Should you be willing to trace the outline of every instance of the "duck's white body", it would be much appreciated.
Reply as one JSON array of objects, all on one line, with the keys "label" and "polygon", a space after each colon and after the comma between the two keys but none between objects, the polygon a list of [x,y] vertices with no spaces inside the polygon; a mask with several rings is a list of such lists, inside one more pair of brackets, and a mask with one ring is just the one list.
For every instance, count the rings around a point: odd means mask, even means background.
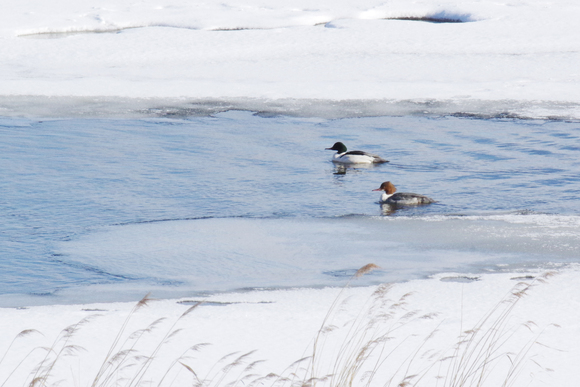
[{"label": "duck's white body", "polygon": [[411,193],[396,193],[396,187],[390,182],[383,182],[379,188],[372,191],[384,191],[381,196],[380,203],[383,204],[387,204],[397,206],[418,205],[435,203],[435,201],[427,196]]},{"label": "duck's white body", "polygon": [[333,157],[332,161],[336,163],[349,164],[367,164],[382,163],[387,162],[376,155],[360,151],[351,151],[353,152],[336,153]]},{"label": "duck's white body", "polygon": [[325,148],[328,150],[334,150],[338,152],[333,156],[332,161],[336,163],[347,164],[373,164],[384,163],[388,162],[388,161],[376,155],[367,152],[361,151],[348,151],[345,145],[341,142],[337,142],[330,148]]}]

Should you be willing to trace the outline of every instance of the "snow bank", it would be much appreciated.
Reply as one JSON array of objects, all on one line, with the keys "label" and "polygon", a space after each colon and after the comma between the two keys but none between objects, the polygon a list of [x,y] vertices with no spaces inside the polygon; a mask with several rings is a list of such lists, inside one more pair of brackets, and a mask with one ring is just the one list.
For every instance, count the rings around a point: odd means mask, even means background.
[{"label": "snow bank", "polygon": [[[406,375],[425,373],[423,385],[431,385],[436,375],[445,375],[452,360],[440,360],[451,354],[462,332],[480,326],[482,334],[495,332],[491,325],[480,322],[491,310],[490,320],[501,337],[488,336],[481,348],[490,349],[495,342],[498,346],[495,353],[501,360],[493,367],[485,385],[499,385],[505,380],[511,361],[523,358],[514,386],[571,385],[576,382],[580,343],[578,276],[577,268],[544,277],[541,273],[523,276],[511,273],[476,276],[442,274],[432,279],[411,281],[381,288],[371,287],[347,288],[297,289],[218,294],[207,297],[152,301],[131,314],[133,303],[50,306],[0,310],[3,327],[0,350],[5,356],[0,365],[0,380],[20,385],[32,377],[29,373],[45,354],[40,346],[53,347],[56,353],[66,342],[57,339],[60,331],[83,320],[81,325],[67,330],[70,356],[62,356],[51,371],[51,380],[64,380],[66,384],[89,385],[112,346],[114,353],[134,345],[132,355],[155,355],[154,361],[143,378],[156,384],[170,367],[166,382],[190,383],[193,377],[183,364],[191,368],[202,378],[228,364],[244,353],[257,350],[239,363],[244,365],[227,376],[226,381],[240,377],[244,367],[256,360],[267,360],[253,365],[250,379],[273,372],[280,374],[293,362],[311,354],[314,342],[318,335],[315,372],[318,376],[338,372],[332,368],[339,363],[339,372],[345,365],[343,355],[351,354],[380,333],[389,336],[382,357],[387,359],[380,367],[375,382],[382,384],[393,374],[397,383]],[[118,371],[113,377],[135,378],[139,366]],[[510,291],[523,289],[522,281],[532,285],[524,296],[510,299]],[[128,315],[130,318],[117,346],[113,344]],[[17,338],[10,348],[11,340],[26,328],[36,330]],[[374,316],[379,319],[373,330],[366,330]],[[233,352],[237,353],[217,366],[219,359]],[[325,334],[318,334],[323,323],[331,329]],[[192,351],[186,349],[201,343],[211,343]],[[153,323],[155,327],[149,332],[139,332]],[[349,338],[361,339],[355,346],[348,342]],[[205,301],[181,318],[198,301]],[[505,321],[499,313],[503,311],[508,312]],[[372,357],[364,367],[373,365]],[[136,358],[140,365],[146,358]],[[160,349],[154,348],[165,340]],[[182,364],[172,362],[178,358]]]},{"label": "snow bank", "polygon": [[[263,1],[193,3],[175,0],[162,2],[74,2],[63,0],[49,5],[38,1],[23,5],[12,0],[0,17],[0,48],[4,56],[0,66],[0,114],[64,116],[68,114],[114,115],[210,113],[218,107],[287,114],[314,115],[333,118],[347,116],[401,114],[465,114],[500,116],[580,118],[577,65],[580,61],[580,32],[577,27],[580,10],[573,1],[562,0],[548,4],[533,0],[502,3],[489,2],[427,1],[360,2],[290,1],[276,6]],[[425,22],[420,20],[453,21],[444,23]]]}]

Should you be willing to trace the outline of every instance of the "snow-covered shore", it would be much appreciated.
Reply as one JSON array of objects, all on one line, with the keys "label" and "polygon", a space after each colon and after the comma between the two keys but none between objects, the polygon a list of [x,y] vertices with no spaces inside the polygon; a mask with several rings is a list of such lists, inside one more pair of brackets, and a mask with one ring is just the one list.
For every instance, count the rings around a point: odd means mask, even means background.
[{"label": "snow-covered shore", "polygon": [[[455,359],[470,350],[487,360],[472,358],[469,362],[484,362],[494,358],[485,385],[496,386],[508,380],[509,364],[522,360],[513,381],[513,386],[573,386],[577,381],[577,365],[580,360],[580,342],[578,272],[576,266],[547,275],[543,273],[520,275],[512,273],[483,275],[476,280],[452,274],[442,274],[430,279],[394,284],[377,293],[377,287],[347,288],[297,289],[218,294],[206,298],[151,301],[132,313],[135,303],[45,306],[0,310],[3,334],[0,345],[4,358],[0,366],[0,380],[7,385],[20,385],[31,379],[30,373],[47,352],[39,347],[53,348],[52,359],[65,344],[61,330],[86,320],[73,330],[68,329],[68,356],[61,355],[51,372],[50,381],[63,381],[64,385],[89,385],[112,347],[114,354],[124,349],[133,349],[131,356],[155,354],[155,360],[143,378],[156,386],[173,362],[186,353],[173,367],[166,378],[167,386],[175,378],[177,386],[192,382],[193,377],[183,364],[194,370],[201,379],[207,377],[247,352],[256,351],[242,361],[241,366],[226,377],[228,381],[241,377],[243,368],[257,360],[266,360],[245,374],[255,374],[245,382],[272,372],[280,374],[295,361],[312,354],[312,347],[322,325],[332,328],[318,338],[316,377],[333,373],[332,367],[346,360],[340,357],[349,352],[356,353],[369,341],[387,332],[390,339],[384,341],[385,349],[380,356],[387,359],[372,384],[382,384],[396,374],[391,384],[396,385],[405,376],[426,373],[421,385],[433,385],[435,375],[446,377],[440,385],[452,385],[447,369],[454,360],[440,361],[444,357],[451,356],[462,332],[479,327],[484,341],[455,355]],[[145,332],[136,345],[126,338],[164,317],[151,332]],[[139,366],[114,372],[113,379],[134,378]],[[509,298],[510,292],[523,289],[521,282],[534,285],[521,297]],[[129,320],[117,345],[112,345],[128,316]],[[36,330],[18,338],[9,350],[10,343],[22,330]],[[367,368],[375,366],[370,358],[356,378],[361,378]],[[165,341],[158,352],[153,351],[173,330],[181,330]],[[205,301],[184,316],[179,317],[198,301]],[[203,343],[212,344],[187,352],[188,348]],[[372,330],[365,329],[374,317],[378,319]],[[237,352],[218,366],[220,357]],[[354,336],[356,343],[341,349]],[[495,345],[495,353],[481,354]],[[487,323],[478,325],[493,310]],[[331,318],[324,322],[329,309]],[[144,358],[138,358],[137,362],[143,364]],[[506,320],[501,314],[507,311]]]}]

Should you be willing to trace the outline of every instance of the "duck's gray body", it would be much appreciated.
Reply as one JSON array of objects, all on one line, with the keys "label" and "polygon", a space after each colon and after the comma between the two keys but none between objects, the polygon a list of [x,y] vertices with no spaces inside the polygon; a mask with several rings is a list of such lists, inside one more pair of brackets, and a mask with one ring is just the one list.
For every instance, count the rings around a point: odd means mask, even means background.
[{"label": "duck's gray body", "polygon": [[383,193],[381,197],[380,204],[405,205],[411,205],[430,204],[435,202],[434,200],[426,196],[413,193],[401,193],[403,192],[390,195]]},{"label": "duck's gray body", "polygon": [[418,205],[435,203],[435,200],[423,195],[412,193],[396,192],[396,187],[390,182],[388,181],[381,184],[379,188],[372,191],[384,191],[381,196],[380,203],[383,204],[387,204],[397,206]]}]

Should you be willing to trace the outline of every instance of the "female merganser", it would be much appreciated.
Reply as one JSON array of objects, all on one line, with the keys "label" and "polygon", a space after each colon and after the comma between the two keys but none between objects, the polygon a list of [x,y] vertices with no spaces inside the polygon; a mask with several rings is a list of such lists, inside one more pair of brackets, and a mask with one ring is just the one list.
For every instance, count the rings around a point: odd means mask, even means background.
[{"label": "female merganser", "polygon": [[374,189],[373,191],[383,191],[380,201],[381,204],[389,204],[398,206],[401,205],[414,205],[427,204],[434,203],[434,200],[426,196],[412,193],[396,193],[395,195],[396,190],[395,186],[389,181],[382,183],[378,189]]},{"label": "female merganser", "polygon": [[356,164],[360,163],[365,164],[382,163],[389,162],[376,155],[362,151],[353,151],[347,152],[347,147],[341,142],[337,142],[330,148],[326,148],[326,150],[334,150],[338,152],[333,156],[332,161],[336,163],[351,164]]}]

